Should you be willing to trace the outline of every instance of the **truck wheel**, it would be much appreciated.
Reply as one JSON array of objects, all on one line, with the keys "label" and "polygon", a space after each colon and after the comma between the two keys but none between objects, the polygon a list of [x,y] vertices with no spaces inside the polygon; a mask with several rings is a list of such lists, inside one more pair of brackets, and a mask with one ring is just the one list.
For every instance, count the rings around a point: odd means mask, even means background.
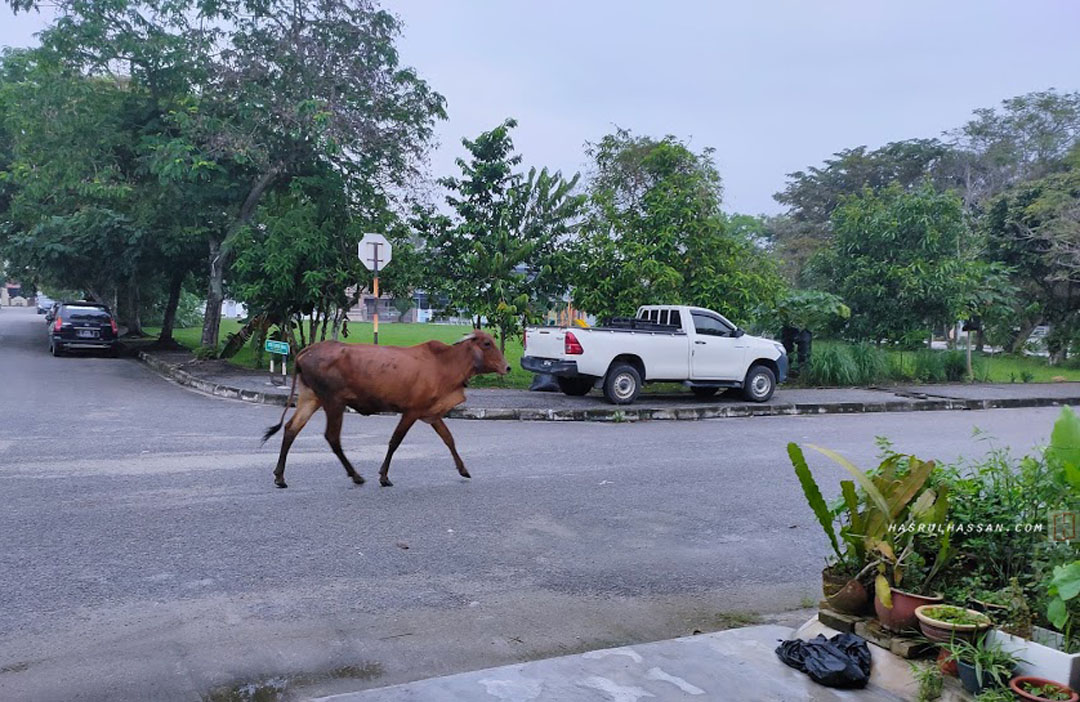
[{"label": "truck wheel", "polygon": [[51,343],[50,348],[51,354],[55,357],[59,357],[63,355],[63,347],[61,343],[55,341]]},{"label": "truck wheel", "polygon": [[714,396],[720,388],[713,386],[700,386],[698,387],[692,387],[692,391],[695,397],[700,398],[708,398]]},{"label": "truck wheel", "polygon": [[595,383],[595,378],[589,377],[564,377],[558,376],[557,383],[561,391],[568,396],[582,396],[587,394],[592,388]]},{"label": "truck wheel", "polygon": [[603,387],[605,397],[610,403],[618,405],[631,404],[639,394],[642,384],[640,374],[634,366],[623,363],[614,365],[605,376]]},{"label": "truck wheel", "polygon": [[775,391],[776,384],[775,373],[765,365],[755,365],[748,371],[743,387],[743,394],[746,399],[753,402],[765,402],[769,400]]}]

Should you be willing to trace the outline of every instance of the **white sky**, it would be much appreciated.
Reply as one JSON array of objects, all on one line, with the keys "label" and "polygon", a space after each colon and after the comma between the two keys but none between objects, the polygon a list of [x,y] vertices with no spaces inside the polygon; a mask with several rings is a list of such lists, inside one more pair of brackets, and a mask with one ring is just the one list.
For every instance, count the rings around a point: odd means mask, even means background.
[{"label": "white sky", "polygon": [[[513,138],[527,165],[547,166],[569,172],[587,169],[583,146],[619,126],[656,137],[671,134],[690,139],[694,147],[715,146],[728,210],[754,213],[779,211],[771,195],[783,187],[785,174],[817,163],[839,149],[865,144],[872,147],[900,139],[935,136],[964,122],[974,108],[996,106],[1003,98],[1051,87],[1064,91],[1080,90],[1080,2],[1069,0],[907,0],[887,3],[876,0],[806,0],[737,2],[612,0],[525,2],[521,0],[383,0],[406,23],[400,56],[448,100],[449,120],[439,125],[440,148],[431,157],[435,177],[454,173],[462,135],[472,137],[513,115],[520,123]],[[0,9],[0,45],[28,46],[47,19],[37,15],[13,16],[6,4]]]}]

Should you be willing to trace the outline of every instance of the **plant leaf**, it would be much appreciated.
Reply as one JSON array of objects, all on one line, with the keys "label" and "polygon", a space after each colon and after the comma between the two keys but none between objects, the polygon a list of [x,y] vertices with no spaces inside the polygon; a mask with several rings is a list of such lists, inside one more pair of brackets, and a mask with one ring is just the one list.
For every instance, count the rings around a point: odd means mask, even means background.
[{"label": "plant leaf", "polygon": [[1064,406],[1053,428],[1050,444],[1047,449],[1047,454],[1062,463],[1066,468],[1066,474],[1069,481],[1076,487],[1080,487],[1080,419],[1069,406]]},{"label": "plant leaf", "polygon": [[1064,601],[1070,600],[1080,595],[1080,559],[1067,565],[1057,566],[1054,569],[1051,585],[1057,589],[1058,596]]},{"label": "plant leaf", "polygon": [[831,450],[811,444],[810,447],[828,457],[843,467],[853,476],[877,507],[886,515],[890,514],[889,506],[882,494],[867,475],[856,467],[848,460]]},{"label": "plant leaf", "polygon": [[891,596],[891,589],[887,580],[884,575],[880,574],[875,577],[875,589],[876,595],[887,609],[892,609],[893,607]]},{"label": "plant leaf", "polygon": [[788,454],[807,501],[829,539],[838,559],[844,559],[833,528],[833,518],[823,498],[804,457],[803,453],[797,444],[792,442],[787,445]]},{"label": "plant leaf", "polygon": [[1057,629],[1063,629],[1068,619],[1068,614],[1065,602],[1059,597],[1051,599],[1047,609],[1047,618]]}]

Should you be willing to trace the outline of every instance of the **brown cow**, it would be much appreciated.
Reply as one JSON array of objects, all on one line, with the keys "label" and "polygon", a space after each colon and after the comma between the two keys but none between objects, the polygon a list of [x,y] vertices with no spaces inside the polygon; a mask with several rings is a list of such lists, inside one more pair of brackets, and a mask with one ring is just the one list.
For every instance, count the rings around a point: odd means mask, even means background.
[{"label": "brown cow", "polygon": [[[344,411],[347,406],[364,415],[382,412],[396,412],[402,415],[390,441],[387,453],[380,469],[380,485],[391,486],[388,471],[392,456],[408,431],[418,419],[430,424],[448,446],[460,476],[471,478],[456,450],[453,437],[442,418],[452,408],[465,400],[464,388],[473,375],[494,372],[504,376],[511,369],[490,335],[480,330],[475,330],[453,345],[430,341],[410,347],[379,346],[325,341],[306,348],[297,355],[290,399],[300,386],[296,410],[287,424],[274,476],[276,487],[285,488],[284,473],[287,454],[294,439],[319,407],[325,409],[327,421],[324,437],[354,483],[361,484],[365,481],[354,469],[342,451],[340,437]],[[268,429],[263,438],[263,443],[281,428],[288,409],[288,402],[280,422]]]}]

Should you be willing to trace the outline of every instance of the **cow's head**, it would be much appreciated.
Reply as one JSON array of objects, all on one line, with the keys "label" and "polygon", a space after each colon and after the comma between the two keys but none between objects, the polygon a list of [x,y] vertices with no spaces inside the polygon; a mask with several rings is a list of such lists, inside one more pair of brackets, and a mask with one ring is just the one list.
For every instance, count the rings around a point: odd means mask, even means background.
[{"label": "cow's head", "polygon": [[466,344],[472,349],[474,362],[474,374],[495,373],[506,375],[511,369],[495,341],[491,335],[479,329],[475,329],[457,343]]}]

